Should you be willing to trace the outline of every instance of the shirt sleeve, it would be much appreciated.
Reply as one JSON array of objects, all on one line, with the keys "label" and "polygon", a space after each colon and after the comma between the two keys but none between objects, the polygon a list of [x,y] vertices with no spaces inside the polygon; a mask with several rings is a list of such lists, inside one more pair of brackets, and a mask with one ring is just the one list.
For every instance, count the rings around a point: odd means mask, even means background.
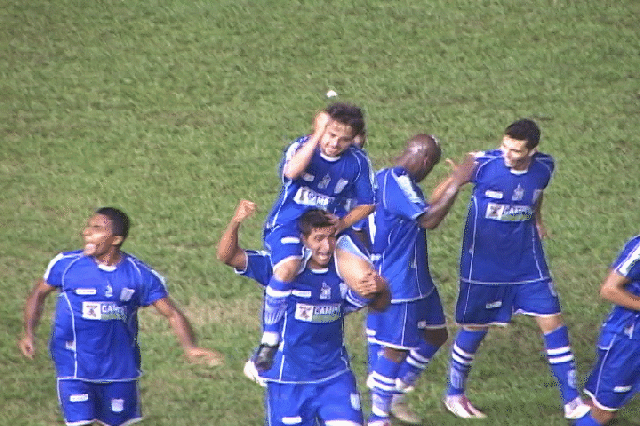
[{"label": "shirt sleeve", "polygon": [[375,178],[372,169],[370,161],[365,153],[361,152],[361,153],[354,155],[359,164],[359,172],[356,178],[353,186],[357,205],[371,205],[375,203],[374,190],[374,182]]},{"label": "shirt sleeve", "polygon": [[262,286],[267,286],[273,274],[270,255],[264,251],[260,251],[246,250],[247,260],[247,266],[245,270],[240,270],[236,269],[235,272],[239,275],[245,276],[252,279]]},{"label": "shirt sleeve", "polygon": [[633,281],[640,280],[640,235],[628,241],[616,260],[612,265],[612,269],[617,273]]},{"label": "shirt sleeve", "polygon": [[65,257],[63,253],[60,253],[50,261],[43,277],[44,282],[51,286],[60,288],[62,285],[62,278],[65,266],[65,262],[62,261]]},{"label": "shirt sleeve", "polygon": [[392,169],[389,173],[384,181],[384,187],[382,193],[384,209],[391,213],[405,218],[414,220],[423,213],[428,207],[422,195],[418,192],[409,176],[406,172]]},{"label": "shirt sleeve", "polygon": [[149,268],[143,272],[143,279],[145,283],[142,293],[140,304],[142,306],[148,306],[160,299],[168,297],[168,292],[165,278],[157,272],[151,268]]},{"label": "shirt sleeve", "polygon": [[349,288],[346,293],[344,299],[345,313],[351,313],[361,309],[368,305],[370,300],[363,297],[353,290]]}]

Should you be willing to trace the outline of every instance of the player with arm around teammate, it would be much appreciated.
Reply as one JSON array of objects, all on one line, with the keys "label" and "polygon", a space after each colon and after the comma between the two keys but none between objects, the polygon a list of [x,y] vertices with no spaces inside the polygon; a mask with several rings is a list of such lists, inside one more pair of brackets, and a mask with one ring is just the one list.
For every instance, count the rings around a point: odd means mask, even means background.
[{"label": "player with arm around teammate", "polygon": [[[264,307],[262,344],[275,348],[281,339],[279,333],[287,295],[292,281],[298,273],[303,255],[303,247],[296,221],[301,214],[310,209],[319,208],[332,213],[339,212],[348,197],[354,197],[356,206],[336,221],[336,230],[340,234],[354,223],[368,215],[374,208],[372,176],[367,159],[358,149],[352,146],[354,138],[364,129],[364,119],[360,108],[344,103],[335,103],[317,115],[314,122],[314,133],[298,139],[286,150],[281,167],[282,181],[281,192],[265,222],[264,243],[271,256],[273,267],[273,275],[266,289]],[[339,247],[336,255],[339,262],[346,262],[351,266],[342,268],[344,281],[353,286],[367,273],[367,260],[362,248],[358,248],[358,243],[355,239],[350,246]],[[270,364],[267,358],[264,365],[258,360],[258,367],[268,369]]]},{"label": "player with arm around teammate", "polygon": [[57,389],[64,419],[68,425],[87,425],[96,422],[109,426],[131,424],[142,420],[138,390],[138,379],[140,375],[140,352],[137,342],[137,309],[152,304],[167,320],[183,348],[186,357],[191,361],[203,361],[213,365],[222,363],[222,354],[196,346],[193,332],[189,322],[168,296],[163,277],[137,258],[120,250],[128,235],[129,217],[118,209],[106,207],[97,210],[89,220],[83,232],[84,250],[60,253],[50,262],[43,279],[38,282],[28,297],[24,309],[24,333],[18,345],[25,357],[33,358],[36,351],[34,336],[47,296],[58,291],[55,315],[50,342],[50,352],[56,368]]},{"label": "player with arm around teammate", "polygon": [[444,400],[445,407],[456,416],[463,418],[482,418],[487,416],[471,405],[465,394],[467,380],[476,353],[490,325],[507,325],[515,313],[533,316],[542,333],[548,362],[554,376],[558,382],[566,418],[573,419],[583,416],[588,409],[579,396],[576,386],[576,370],[574,356],[570,347],[568,330],[562,318],[559,301],[544,254],[540,231],[540,212],[543,192],[552,177],[554,162],[552,157],[537,150],[541,132],[536,123],[528,119],[521,119],[514,122],[505,129],[500,149],[476,153],[477,166],[472,176],[473,188],[463,235],[460,265],[460,286],[456,309],[456,320],[460,327],[450,354],[448,386]]},{"label": "player with arm around teammate", "polygon": [[640,390],[640,234],[627,242],[612,265],[600,289],[601,297],[613,303],[614,307],[602,325],[598,345],[598,357],[585,386],[585,392],[591,397],[592,405],[590,413],[575,422],[575,426],[600,426],[609,423],[615,416],[616,412],[632,399]]},{"label": "player with arm around teammate", "polygon": [[431,277],[428,261],[426,237],[426,229],[434,229],[440,224],[453,204],[460,187],[468,181],[473,170],[474,158],[470,155],[461,166],[457,167],[438,201],[432,204],[428,204],[418,185],[440,160],[441,149],[436,138],[432,135],[418,134],[409,139],[401,156],[397,158],[395,166],[379,171],[376,176],[377,204],[371,231],[373,237],[372,257],[379,273],[388,281],[391,292],[391,305],[383,312],[369,312],[367,319],[368,344],[384,348],[379,354],[370,353],[370,374],[367,383],[371,389],[372,401],[372,414],[369,419],[369,426],[388,426],[390,412],[404,422],[419,423],[419,418],[409,410],[400,392],[406,392],[411,388],[436,352],[447,340],[445,318],[439,295]]},{"label": "player with arm around teammate", "polygon": [[[381,310],[388,304],[389,296],[385,282],[373,273],[367,282],[362,283],[360,294],[366,294],[369,298],[364,297],[344,284],[343,279],[339,276],[334,252],[337,245],[333,218],[325,211],[314,209],[303,214],[299,221],[302,241],[310,256],[305,262],[304,267],[292,282],[291,292],[287,296],[287,302],[281,334],[282,340],[275,354],[272,368],[260,372],[259,382],[266,383],[265,407],[267,425],[285,425],[314,426],[317,422],[329,426],[351,426],[362,425],[362,414],[355,379],[349,365],[349,358],[344,345],[343,323],[345,315],[368,305]],[[261,259],[257,252],[244,251],[237,244],[238,225],[255,205],[242,199],[219,244],[218,252],[221,260],[244,274],[265,284],[268,280],[271,266],[269,261],[263,258],[269,255],[264,252]]]}]

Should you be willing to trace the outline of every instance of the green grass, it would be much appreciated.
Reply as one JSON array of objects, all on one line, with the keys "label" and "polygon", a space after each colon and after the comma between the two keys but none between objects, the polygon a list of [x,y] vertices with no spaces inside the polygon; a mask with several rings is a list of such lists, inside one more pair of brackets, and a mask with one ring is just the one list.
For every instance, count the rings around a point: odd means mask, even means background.
[{"label": "green grass", "polygon": [[[239,197],[252,199],[261,206],[260,216],[243,227],[242,246],[259,248],[261,221],[279,190],[275,168],[284,144],[310,129],[313,112],[325,106],[329,88],[366,109],[370,137],[369,152],[376,167],[388,166],[409,135],[423,131],[440,135],[446,155],[458,158],[466,151],[496,147],[505,126],[522,115],[537,119],[543,130],[541,149],[557,157],[556,175],[545,196],[545,219],[553,238],[546,243],[582,377],[590,370],[598,327],[609,306],[598,298],[598,287],[616,253],[627,238],[638,233],[640,70],[640,4],[636,1],[508,0],[398,1],[366,0],[335,1],[146,1],[0,0],[0,133],[0,315],[1,425],[62,425],[56,405],[53,371],[45,351],[52,301],[39,331],[40,353],[32,363],[21,357],[15,344],[21,330],[21,310],[28,291],[57,251],[79,248],[79,233],[92,209],[104,205],[119,205],[132,216],[134,227],[125,248],[150,263],[168,278],[172,294],[193,320],[202,344],[225,352],[228,369],[186,364],[166,324],[151,311],[143,313],[141,340],[146,374],[140,382],[148,425],[259,425],[262,419],[261,390],[242,377],[241,366],[257,339],[260,290],[215,260],[215,244]],[[511,327],[492,331],[480,351],[470,384],[472,398],[499,425],[563,425],[557,391],[540,352],[541,340],[532,322],[519,318]],[[456,294],[456,266],[467,190],[444,224],[430,235],[431,263],[449,316],[452,312]],[[445,382],[445,350],[435,358],[411,400],[428,425],[459,424],[438,406]],[[366,371],[361,314],[349,320],[349,343],[360,380]],[[620,425],[639,425],[640,405],[637,399],[620,413]],[[447,170],[440,166],[425,183],[427,192]]]}]

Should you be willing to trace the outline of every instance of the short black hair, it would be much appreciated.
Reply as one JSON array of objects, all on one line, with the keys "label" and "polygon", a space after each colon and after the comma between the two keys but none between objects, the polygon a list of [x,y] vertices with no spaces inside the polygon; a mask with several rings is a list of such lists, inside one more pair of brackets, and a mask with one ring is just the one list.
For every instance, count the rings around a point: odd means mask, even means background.
[{"label": "short black hair", "polygon": [[298,220],[298,226],[303,236],[308,237],[312,233],[313,229],[327,228],[334,225],[331,215],[327,212],[323,210],[319,209],[311,209],[304,213]]},{"label": "short black hair", "polygon": [[364,115],[361,109],[355,105],[341,102],[336,102],[328,106],[325,111],[327,112],[332,119],[344,125],[347,125],[351,127],[353,132],[352,136],[354,137],[359,134],[365,131],[365,124]]},{"label": "short black hair", "polygon": [[96,214],[100,214],[104,215],[108,217],[112,224],[112,231],[114,235],[123,237],[123,242],[127,238],[129,230],[130,224],[129,218],[127,214],[120,210],[116,208],[112,207],[101,207],[95,211]]},{"label": "short black hair", "polygon": [[504,134],[515,140],[526,141],[526,145],[527,149],[532,149],[537,147],[540,139],[540,130],[536,123],[529,119],[520,119],[515,121],[505,129]]}]

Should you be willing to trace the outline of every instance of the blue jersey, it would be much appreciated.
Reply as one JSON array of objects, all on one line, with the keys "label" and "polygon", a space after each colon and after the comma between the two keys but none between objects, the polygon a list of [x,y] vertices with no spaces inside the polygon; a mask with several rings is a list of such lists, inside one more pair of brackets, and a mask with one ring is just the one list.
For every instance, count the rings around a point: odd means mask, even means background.
[{"label": "blue jersey", "polygon": [[[350,371],[349,359],[344,343],[344,316],[365,306],[369,302],[346,286],[336,271],[335,259],[326,269],[315,269],[305,268],[291,283],[292,292],[288,297],[286,311],[281,332],[282,341],[271,369],[261,373],[261,377],[268,381],[283,383],[308,383],[321,382]],[[259,254],[248,258],[249,265],[247,270],[257,277],[263,277],[269,273],[271,266],[269,259],[260,259]],[[269,256],[263,252],[262,257]],[[257,272],[261,267],[263,272]]]},{"label": "blue jersey", "polygon": [[44,277],[44,282],[59,289],[50,344],[50,352],[56,367],[57,378],[72,378],[90,381],[115,381],[137,379],[140,374],[140,355],[137,339],[138,330],[137,309],[168,296],[163,278],[147,265],[127,253],[123,253],[119,263],[111,267],[100,265],[92,257],[84,255],[82,251],[60,253],[50,263]]},{"label": "blue jersey", "polygon": [[399,167],[380,170],[376,176],[376,209],[374,214],[373,225],[370,230],[373,242],[371,257],[378,271],[389,283],[393,303],[416,300],[426,297],[433,291],[434,287],[428,264],[426,230],[418,225],[418,219],[429,207],[420,188],[404,169]]},{"label": "blue jersey", "polygon": [[536,203],[551,179],[554,168],[554,162],[551,156],[538,152],[534,154],[526,171],[514,171],[505,165],[504,158],[501,150],[490,150],[477,155],[477,167],[471,179],[474,185],[464,230],[460,267],[460,280],[474,284],[513,284],[532,283],[551,279],[541,240],[536,228],[535,215]]},{"label": "blue jersey", "polygon": [[344,151],[339,157],[331,158],[321,154],[320,149],[316,149],[308,166],[300,177],[292,180],[285,177],[283,171],[285,164],[310,137],[309,135],[297,139],[285,152],[280,168],[282,186],[279,196],[265,222],[265,229],[271,229],[277,226],[294,222],[305,212],[313,208],[319,208],[342,216],[346,213],[344,208],[348,199],[353,198],[356,205],[368,205],[373,204],[374,198],[371,175],[368,159],[358,148],[351,147]]},{"label": "blue jersey", "polygon": [[[615,261],[610,268],[616,273],[629,279],[631,282],[625,286],[625,290],[636,296],[640,296],[640,235],[633,238],[627,242]],[[610,314],[604,323],[602,329],[603,333],[611,333],[623,335],[631,339],[640,340],[640,311],[634,310],[620,306],[614,306]]]}]

